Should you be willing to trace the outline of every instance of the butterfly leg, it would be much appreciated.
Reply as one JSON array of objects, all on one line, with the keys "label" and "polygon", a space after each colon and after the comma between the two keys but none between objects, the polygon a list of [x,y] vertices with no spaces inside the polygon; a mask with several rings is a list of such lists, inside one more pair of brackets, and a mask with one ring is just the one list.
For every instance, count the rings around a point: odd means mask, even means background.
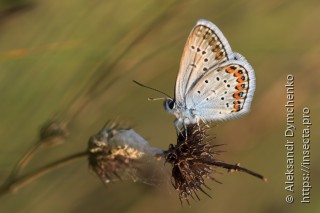
[{"label": "butterfly leg", "polygon": [[196,116],[195,119],[195,121],[198,127],[198,131],[200,132],[201,131],[201,127],[200,122],[201,121],[206,125],[208,125],[204,122],[205,121],[200,118],[201,117]]},{"label": "butterfly leg", "polygon": [[198,131],[201,132],[200,123],[200,119],[197,119],[197,121]]},{"label": "butterfly leg", "polygon": [[200,121],[201,120],[204,124],[208,129],[210,127],[207,122],[203,119],[200,118],[198,122],[198,126]]},{"label": "butterfly leg", "polygon": [[177,135],[181,134],[182,136],[183,133],[180,128],[179,125],[181,124],[181,120],[177,119],[174,121],[174,123],[176,130]]},{"label": "butterfly leg", "polygon": [[187,123],[185,119],[183,122],[183,123],[185,134],[185,140],[187,140],[187,134],[188,136],[187,129]]},{"label": "butterfly leg", "polygon": [[[185,138],[186,141],[187,139],[187,125],[189,124],[188,120],[184,119],[185,120],[181,119],[176,119],[174,122],[174,123],[176,130],[178,136],[181,135]],[[183,126],[184,131],[183,129],[182,131],[182,126],[180,129],[181,123]]]}]

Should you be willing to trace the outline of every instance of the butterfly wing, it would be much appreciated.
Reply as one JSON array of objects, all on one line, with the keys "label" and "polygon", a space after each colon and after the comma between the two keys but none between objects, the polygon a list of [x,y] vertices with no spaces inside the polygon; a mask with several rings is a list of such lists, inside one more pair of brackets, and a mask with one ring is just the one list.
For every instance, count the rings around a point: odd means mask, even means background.
[{"label": "butterfly wing", "polygon": [[189,108],[185,102],[187,93],[192,86],[197,83],[200,77],[209,70],[230,59],[234,59],[234,55],[228,42],[220,30],[212,23],[208,21],[204,20],[199,20],[196,25],[192,30],[188,38],[184,49],[176,82],[175,91],[175,100],[178,104]]},{"label": "butterfly wing", "polygon": [[220,121],[235,118],[249,112],[255,88],[255,79],[254,70],[244,57],[237,53],[235,53],[236,59],[225,62],[218,67],[210,70],[200,77],[199,81],[190,89],[186,97],[187,105],[192,109],[194,114],[204,121]]}]

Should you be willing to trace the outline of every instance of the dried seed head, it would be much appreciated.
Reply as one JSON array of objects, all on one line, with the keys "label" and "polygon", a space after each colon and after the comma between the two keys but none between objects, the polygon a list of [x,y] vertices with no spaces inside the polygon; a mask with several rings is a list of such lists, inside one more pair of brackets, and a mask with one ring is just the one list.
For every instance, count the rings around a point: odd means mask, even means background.
[{"label": "dried seed head", "polygon": [[88,145],[89,161],[89,165],[92,169],[104,183],[116,180],[125,180],[130,179],[134,181],[138,181],[149,184],[156,184],[161,181],[161,175],[157,175],[157,162],[156,157],[163,156],[163,151],[157,148],[150,146],[147,141],[146,141],[132,129],[123,129],[114,127],[112,128],[104,128],[90,138]]},{"label": "dried seed head", "polygon": [[[206,132],[206,128],[200,128],[196,125],[190,125],[187,127],[187,131],[183,131],[178,135],[177,144],[176,146],[170,144],[169,150],[165,154],[165,160],[172,165],[172,183],[175,189],[178,190],[179,194],[180,201],[185,200],[189,203],[188,198],[192,196],[193,200],[195,195],[198,200],[199,198],[197,192],[200,191],[211,197],[203,190],[203,186],[208,188],[205,184],[204,180],[207,178],[215,180],[211,175],[215,172],[210,162],[214,161],[214,155],[219,152],[212,150],[214,146],[210,144]],[[184,135],[187,134],[187,137]]]},{"label": "dried seed head", "polygon": [[172,167],[172,184],[179,193],[179,198],[181,202],[185,199],[189,205],[189,197],[200,200],[197,192],[200,191],[210,197],[203,189],[203,187],[210,189],[205,183],[205,179],[210,179],[220,183],[212,176],[215,172],[215,167],[225,168],[229,171],[242,171],[264,180],[266,179],[261,175],[241,167],[237,164],[233,165],[225,163],[216,159],[215,156],[222,151],[216,150],[214,148],[221,145],[212,145],[206,133],[206,129],[197,125],[189,125],[186,130],[184,130],[178,135],[177,142],[175,146],[171,144],[168,151],[165,151],[165,158],[166,162],[170,163]]},{"label": "dried seed head", "polygon": [[44,124],[43,125],[40,129],[40,133],[39,138],[40,143],[41,143],[45,145],[54,145],[58,144],[63,143],[68,135],[67,127],[66,123],[58,121],[59,120],[50,120]]}]

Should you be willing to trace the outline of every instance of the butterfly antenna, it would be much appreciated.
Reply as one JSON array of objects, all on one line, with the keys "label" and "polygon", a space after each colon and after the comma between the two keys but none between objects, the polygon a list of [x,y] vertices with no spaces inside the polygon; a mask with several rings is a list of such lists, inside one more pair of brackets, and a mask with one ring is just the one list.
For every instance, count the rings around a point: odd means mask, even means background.
[{"label": "butterfly antenna", "polygon": [[162,98],[164,97],[160,98],[154,98],[150,97],[149,96],[148,101],[151,101],[164,100],[168,98]]},{"label": "butterfly antenna", "polygon": [[[134,80],[133,81],[133,82],[142,87],[147,88],[160,93],[166,96],[171,99],[173,99],[171,96],[161,91],[156,89],[142,84]],[[155,98],[149,98],[149,100],[159,100],[160,98],[159,99]]]}]

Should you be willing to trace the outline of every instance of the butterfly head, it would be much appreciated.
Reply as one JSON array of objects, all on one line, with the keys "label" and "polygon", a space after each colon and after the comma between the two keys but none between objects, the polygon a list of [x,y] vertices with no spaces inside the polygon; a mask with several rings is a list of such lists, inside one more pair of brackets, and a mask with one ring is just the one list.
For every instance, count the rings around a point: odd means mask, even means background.
[{"label": "butterfly head", "polygon": [[176,109],[176,104],[175,100],[170,98],[166,98],[164,102],[164,106],[165,110],[169,113],[172,113],[173,114]]}]

